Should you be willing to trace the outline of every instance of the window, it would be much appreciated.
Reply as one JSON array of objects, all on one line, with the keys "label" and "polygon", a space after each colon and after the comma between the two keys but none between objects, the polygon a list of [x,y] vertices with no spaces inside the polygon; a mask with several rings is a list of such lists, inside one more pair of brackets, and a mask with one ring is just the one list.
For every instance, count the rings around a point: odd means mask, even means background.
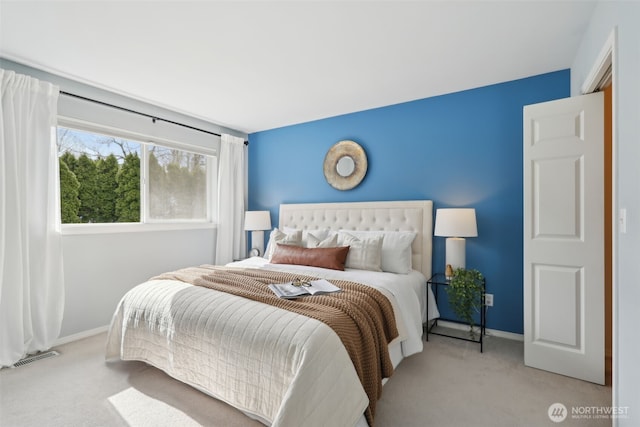
[{"label": "window", "polygon": [[158,146],[152,146],[148,151],[148,189],[149,201],[148,218],[154,220],[207,220],[207,161],[206,156],[200,154]]},{"label": "window", "polygon": [[212,222],[212,190],[215,186],[215,156],[152,142],[143,142],[95,127],[85,125],[77,127],[63,125],[58,127],[57,135],[60,170],[61,215],[63,224],[82,223],[139,223]]}]

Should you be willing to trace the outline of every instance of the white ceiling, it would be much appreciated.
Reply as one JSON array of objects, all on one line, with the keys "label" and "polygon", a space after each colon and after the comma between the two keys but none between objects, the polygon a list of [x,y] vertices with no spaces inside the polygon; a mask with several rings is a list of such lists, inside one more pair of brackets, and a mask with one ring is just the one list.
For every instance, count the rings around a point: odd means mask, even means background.
[{"label": "white ceiling", "polygon": [[596,3],[589,1],[344,1],[340,2],[318,1],[234,1],[137,1],[0,1],[0,56],[246,132],[263,130],[487,85],[569,68]]}]

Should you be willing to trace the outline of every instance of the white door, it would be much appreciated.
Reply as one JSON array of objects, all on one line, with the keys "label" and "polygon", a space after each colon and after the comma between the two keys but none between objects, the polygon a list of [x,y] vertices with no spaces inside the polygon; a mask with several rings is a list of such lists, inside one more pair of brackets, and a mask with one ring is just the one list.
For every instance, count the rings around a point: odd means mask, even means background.
[{"label": "white door", "polygon": [[524,311],[525,365],[604,385],[604,140],[604,94],[597,93],[524,107]]}]

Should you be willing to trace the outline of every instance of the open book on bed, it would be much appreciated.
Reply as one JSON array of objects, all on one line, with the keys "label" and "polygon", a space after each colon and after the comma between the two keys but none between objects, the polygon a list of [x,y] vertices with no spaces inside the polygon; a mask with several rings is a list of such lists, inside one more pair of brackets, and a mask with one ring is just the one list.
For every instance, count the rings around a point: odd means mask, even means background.
[{"label": "open book on bed", "polygon": [[276,284],[272,284],[268,286],[278,297],[288,299],[294,299],[302,296],[341,292],[340,288],[332,284],[328,280],[323,279],[308,281],[298,280],[291,282]]}]

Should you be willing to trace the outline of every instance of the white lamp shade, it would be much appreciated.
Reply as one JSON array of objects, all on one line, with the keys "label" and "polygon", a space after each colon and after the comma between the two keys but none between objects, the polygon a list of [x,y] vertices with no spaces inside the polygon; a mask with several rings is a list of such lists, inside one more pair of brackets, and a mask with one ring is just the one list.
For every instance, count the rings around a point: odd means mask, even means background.
[{"label": "white lamp shade", "polygon": [[471,208],[446,208],[436,210],[436,219],[434,233],[435,236],[450,237],[478,237],[475,209]]},{"label": "white lamp shade", "polygon": [[244,226],[244,230],[248,231],[263,230],[267,230],[271,229],[271,224],[270,211],[246,211],[245,214]]}]

